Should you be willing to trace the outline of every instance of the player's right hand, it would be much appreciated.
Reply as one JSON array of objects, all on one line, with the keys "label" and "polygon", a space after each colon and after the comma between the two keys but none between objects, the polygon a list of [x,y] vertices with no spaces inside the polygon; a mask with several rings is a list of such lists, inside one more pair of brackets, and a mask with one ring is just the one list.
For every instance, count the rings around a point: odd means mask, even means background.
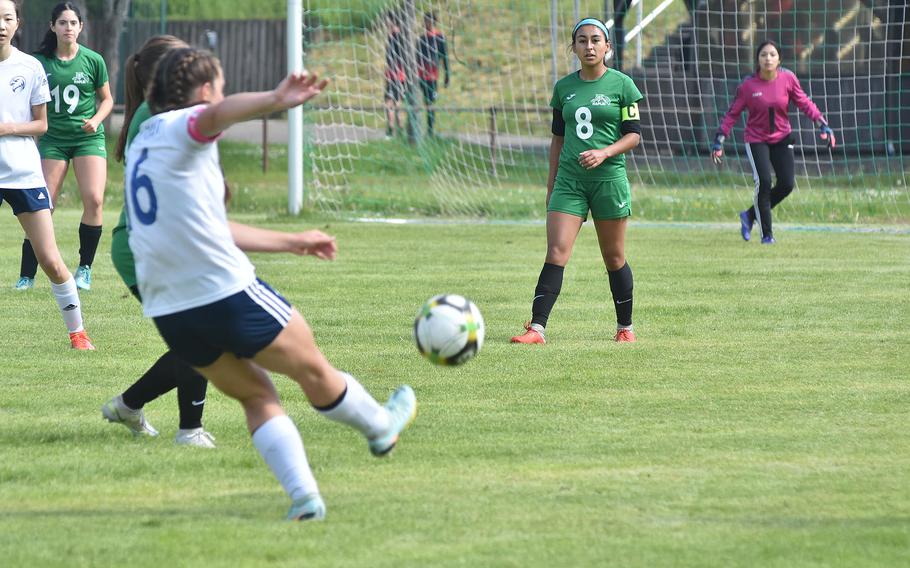
[{"label": "player's right hand", "polygon": [[311,99],[321,93],[328,84],[328,80],[319,81],[318,75],[304,71],[299,73],[292,73],[285,78],[276,88],[274,92],[277,104],[283,109],[289,109],[300,105]]},{"label": "player's right hand", "polygon": [[288,252],[299,255],[310,255],[325,260],[335,260],[337,253],[337,244],[334,237],[318,230],[304,231],[306,232],[288,234]]}]

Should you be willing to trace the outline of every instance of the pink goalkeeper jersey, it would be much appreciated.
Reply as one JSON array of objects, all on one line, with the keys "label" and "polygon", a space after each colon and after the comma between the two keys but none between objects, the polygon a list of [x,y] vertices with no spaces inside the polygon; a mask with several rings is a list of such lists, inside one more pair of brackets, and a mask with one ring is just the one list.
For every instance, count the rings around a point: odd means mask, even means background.
[{"label": "pink goalkeeper jersey", "polygon": [[791,71],[780,67],[777,77],[770,81],[762,80],[758,74],[748,76],[738,87],[735,100],[721,122],[720,131],[724,136],[728,136],[734,124],[739,118],[743,110],[747,110],[747,119],[744,139],[748,143],[762,143],[775,144],[786,138],[793,131],[787,115],[790,100],[813,121],[822,120],[822,114],[802,89],[798,79]]}]

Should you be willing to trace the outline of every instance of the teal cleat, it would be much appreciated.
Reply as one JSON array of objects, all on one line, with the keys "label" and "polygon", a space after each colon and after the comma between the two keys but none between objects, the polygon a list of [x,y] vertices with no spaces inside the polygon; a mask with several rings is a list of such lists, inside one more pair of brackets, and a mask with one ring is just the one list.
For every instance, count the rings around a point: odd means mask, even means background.
[{"label": "teal cleat", "polygon": [[24,277],[24,276],[19,279],[14,287],[15,290],[20,291],[26,291],[34,287],[34,278]]},{"label": "teal cleat", "polygon": [[287,519],[293,521],[324,520],[326,513],[326,508],[322,498],[318,493],[311,493],[293,502],[288,512]]},{"label": "teal cleat", "polygon": [[388,432],[373,439],[369,440],[369,449],[374,456],[381,457],[387,455],[395,446],[401,433],[415,418],[417,411],[417,401],[413,390],[410,386],[402,385],[390,397],[385,406],[390,416],[390,426]]},{"label": "teal cleat", "polygon": [[81,290],[91,290],[91,267],[87,265],[80,265],[74,275],[74,278],[77,288]]}]

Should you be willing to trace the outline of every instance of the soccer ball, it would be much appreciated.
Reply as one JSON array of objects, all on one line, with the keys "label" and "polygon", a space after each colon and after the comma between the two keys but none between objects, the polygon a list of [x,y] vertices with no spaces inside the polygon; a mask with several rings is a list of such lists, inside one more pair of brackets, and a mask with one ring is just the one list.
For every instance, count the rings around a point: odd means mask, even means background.
[{"label": "soccer ball", "polygon": [[415,318],[414,327],[414,337],[419,351],[432,362],[439,365],[459,365],[469,360],[479,352],[484,340],[484,321],[477,307],[470,301],[460,295],[450,294],[442,294],[430,298],[422,307]]}]

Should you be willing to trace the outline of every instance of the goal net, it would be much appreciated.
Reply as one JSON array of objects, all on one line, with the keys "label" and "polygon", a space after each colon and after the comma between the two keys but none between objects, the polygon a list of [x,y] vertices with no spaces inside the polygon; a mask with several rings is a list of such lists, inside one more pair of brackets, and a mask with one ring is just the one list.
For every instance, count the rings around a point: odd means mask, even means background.
[{"label": "goal net", "polygon": [[[306,197],[309,207],[369,215],[431,215],[485,217],[542,217],[551,113],[548,105],[554,81],[577,67],[569,46],[571,27],[578,18],[592,15],[607,20],[613,33],[622,13],[604,12],[604,1],[525,2],[520,0],[372,1],[328,2],[305,0],[305,65],[334,80],[328,96],[307,109]],[[717,168],[707,155],[710,141],[740,82],[753,69],[755,47],[767,37],[781,45],[783,65],[793,70],[839,136],[834,151],[822,146],[810,121],[793,108],[790,114],[796,140],[797,189],[781,206],[792,220],[805,222],[904,223],[910,218],[906,155],[910,152],[910,52],[906,4],[839,0],[787,0],[671,2],[643,1],[646,25],[640,29],[638,7],[634,1],[622,20],[626,39],[621,63],[614,54],[611,64],[632,76],[642,93],[643,142],[627,159],[637,218],[661,220],[725,220],[749,204],[754,185],[751,170],[741,151],[744,119],[739,121],[726,145],[728,159]],[[444,88],[444,70],[440,73],[432,134],[428,131],[426,98],[420,84],[418,39],[425,33],[424,15],[432,12],[447,43],[450,84]],[[387,52],[392,25],[398,28],[403,59],[408,62],[406,89],[391,114],[386,105]]]}]

